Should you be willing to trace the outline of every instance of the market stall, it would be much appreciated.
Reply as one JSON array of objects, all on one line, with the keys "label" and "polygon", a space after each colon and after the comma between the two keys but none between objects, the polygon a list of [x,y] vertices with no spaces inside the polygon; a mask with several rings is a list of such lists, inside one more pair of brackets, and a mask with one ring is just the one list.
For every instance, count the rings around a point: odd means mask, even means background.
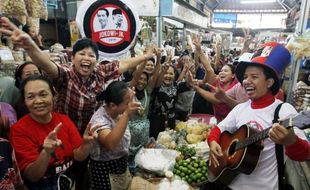
[{"label": "market stall", "polygon": [[[13,23],[20,27],[27,25],[28,30],[35,33],[39,36],[40,24],[40,19],[47,19],[47,7],[43,0],[20,0],[16,1],[0,0],[0,11],[1,15],[8,17]],[[24,50],[17,47],[14,47],[10,39],[0,34],[1,37],[0,42],[0,68],[1,66],[0,76],[14,76],[16,66],[24,62],[30,60]],[[55,61],[61,64],[68,63],[69,60],[67,54],[71,50],[65,50],[61,44],[56,44],[49,50],[44,51]],[[36,38],[32,40],[36,42]]]},{"label": "market stall", "polygon": [[133,180],[131,185],[131,189],[153,189],[167,189],[171,190],[176,189],[198,189],[204,185],[207,181],[208,169],[207,162],[209,154],[209,148],[207,143],[205,142],[208,136],[210,129],[214,126],[208,122],[212,120],[212,116],[205,114],[200,114],[194,115],[186,122],[178,122],[176,126],[175,130],[167,130],[160,133],[156,141],[154,139],[150,141],[147,147],[140,149],[135,158],[135,161],[138,167],[134,174]]}]

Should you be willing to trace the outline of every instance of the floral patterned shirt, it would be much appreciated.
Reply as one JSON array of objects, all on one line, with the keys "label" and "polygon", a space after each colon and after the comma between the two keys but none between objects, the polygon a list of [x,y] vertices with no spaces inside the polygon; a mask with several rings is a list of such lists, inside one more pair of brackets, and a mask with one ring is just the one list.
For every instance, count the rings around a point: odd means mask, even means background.
[{"label": "floral patterned shirt", "polygon": [[6,139],[0,138],[0,189],[3,190],[16,190],[14,189],[23,185],[23,181],[21,177],[20,173],[15,157],[14,151],[11,145]]}]

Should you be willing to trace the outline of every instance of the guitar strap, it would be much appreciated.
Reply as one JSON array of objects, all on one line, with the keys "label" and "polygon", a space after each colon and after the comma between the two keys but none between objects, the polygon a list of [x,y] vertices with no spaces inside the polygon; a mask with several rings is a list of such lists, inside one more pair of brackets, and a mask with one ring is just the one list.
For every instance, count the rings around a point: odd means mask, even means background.
[{"label": "guitar strap", "polygon": [[[284,161],[283,150],[283,146],[279,144],[277,144],[275,145],[276,153],[277,165],[278,171],[278,175],[279,189],[283,186],[284,168]],[[278,105],[275,110],[274,115],[273,123],[277,123],[279,118],[279,112],[281,107],[283,103],[282,103]]]},{"label": "guitar strap", "polygon": [[[277,166],[278,170],[278,174],[279,190],[289,189],[291,188],[286,187],[286,184],[284,182],[285,179],[284,174],[284,168],[285,170],[284,163],[284,158],[283,149],[283,145],[277,144],[275,146],[276,152]],[[274,115],[273,123],[277,123],[279,118],[279,112],[281,107],[283,103],[282,103],[278,105],[275,110]],[[289,187],[291,187],[290,184]]]}]

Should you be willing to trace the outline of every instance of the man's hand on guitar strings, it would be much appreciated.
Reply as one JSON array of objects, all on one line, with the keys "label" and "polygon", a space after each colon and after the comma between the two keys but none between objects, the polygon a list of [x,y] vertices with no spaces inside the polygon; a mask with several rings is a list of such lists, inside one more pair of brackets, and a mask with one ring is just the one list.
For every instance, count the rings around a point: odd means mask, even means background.
[{"label": "man's hand on guitar strings", "polygon": [[285,146],[294,144],[296,141],[297,136],[295,134],[293,129],[288,129],[278,123],[275,123],[269,131],[269,136],[272,141],[278,144],[282,144],[285,145]]},{"label": "man's hand on guitar strings", "polygon": [[210,144],[210,156],[209,165],[213,164],[215,168],[219,166],[219,162],[217,158],[222,157],[223,155],[222,150],[220,146],[216,141],[212,141]]}]

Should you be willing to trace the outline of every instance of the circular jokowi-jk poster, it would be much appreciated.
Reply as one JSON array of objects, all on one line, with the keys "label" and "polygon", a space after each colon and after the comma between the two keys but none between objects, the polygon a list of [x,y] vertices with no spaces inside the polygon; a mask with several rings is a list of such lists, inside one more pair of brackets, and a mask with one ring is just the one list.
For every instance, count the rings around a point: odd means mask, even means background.
[{"label": "circular jokowi-jk poster", "polygon": [[132,8],[131,1],[127,0],[84,0],[80,5],[77,12],[76,21],[80,30],[82,37],[86,37],[91,39],[97,43],[99,49],[99,53],[101,57],[116,57],[120,56],[128,51],[131,45],[139,31],[140,27],[139,17],[135,10]]}]

